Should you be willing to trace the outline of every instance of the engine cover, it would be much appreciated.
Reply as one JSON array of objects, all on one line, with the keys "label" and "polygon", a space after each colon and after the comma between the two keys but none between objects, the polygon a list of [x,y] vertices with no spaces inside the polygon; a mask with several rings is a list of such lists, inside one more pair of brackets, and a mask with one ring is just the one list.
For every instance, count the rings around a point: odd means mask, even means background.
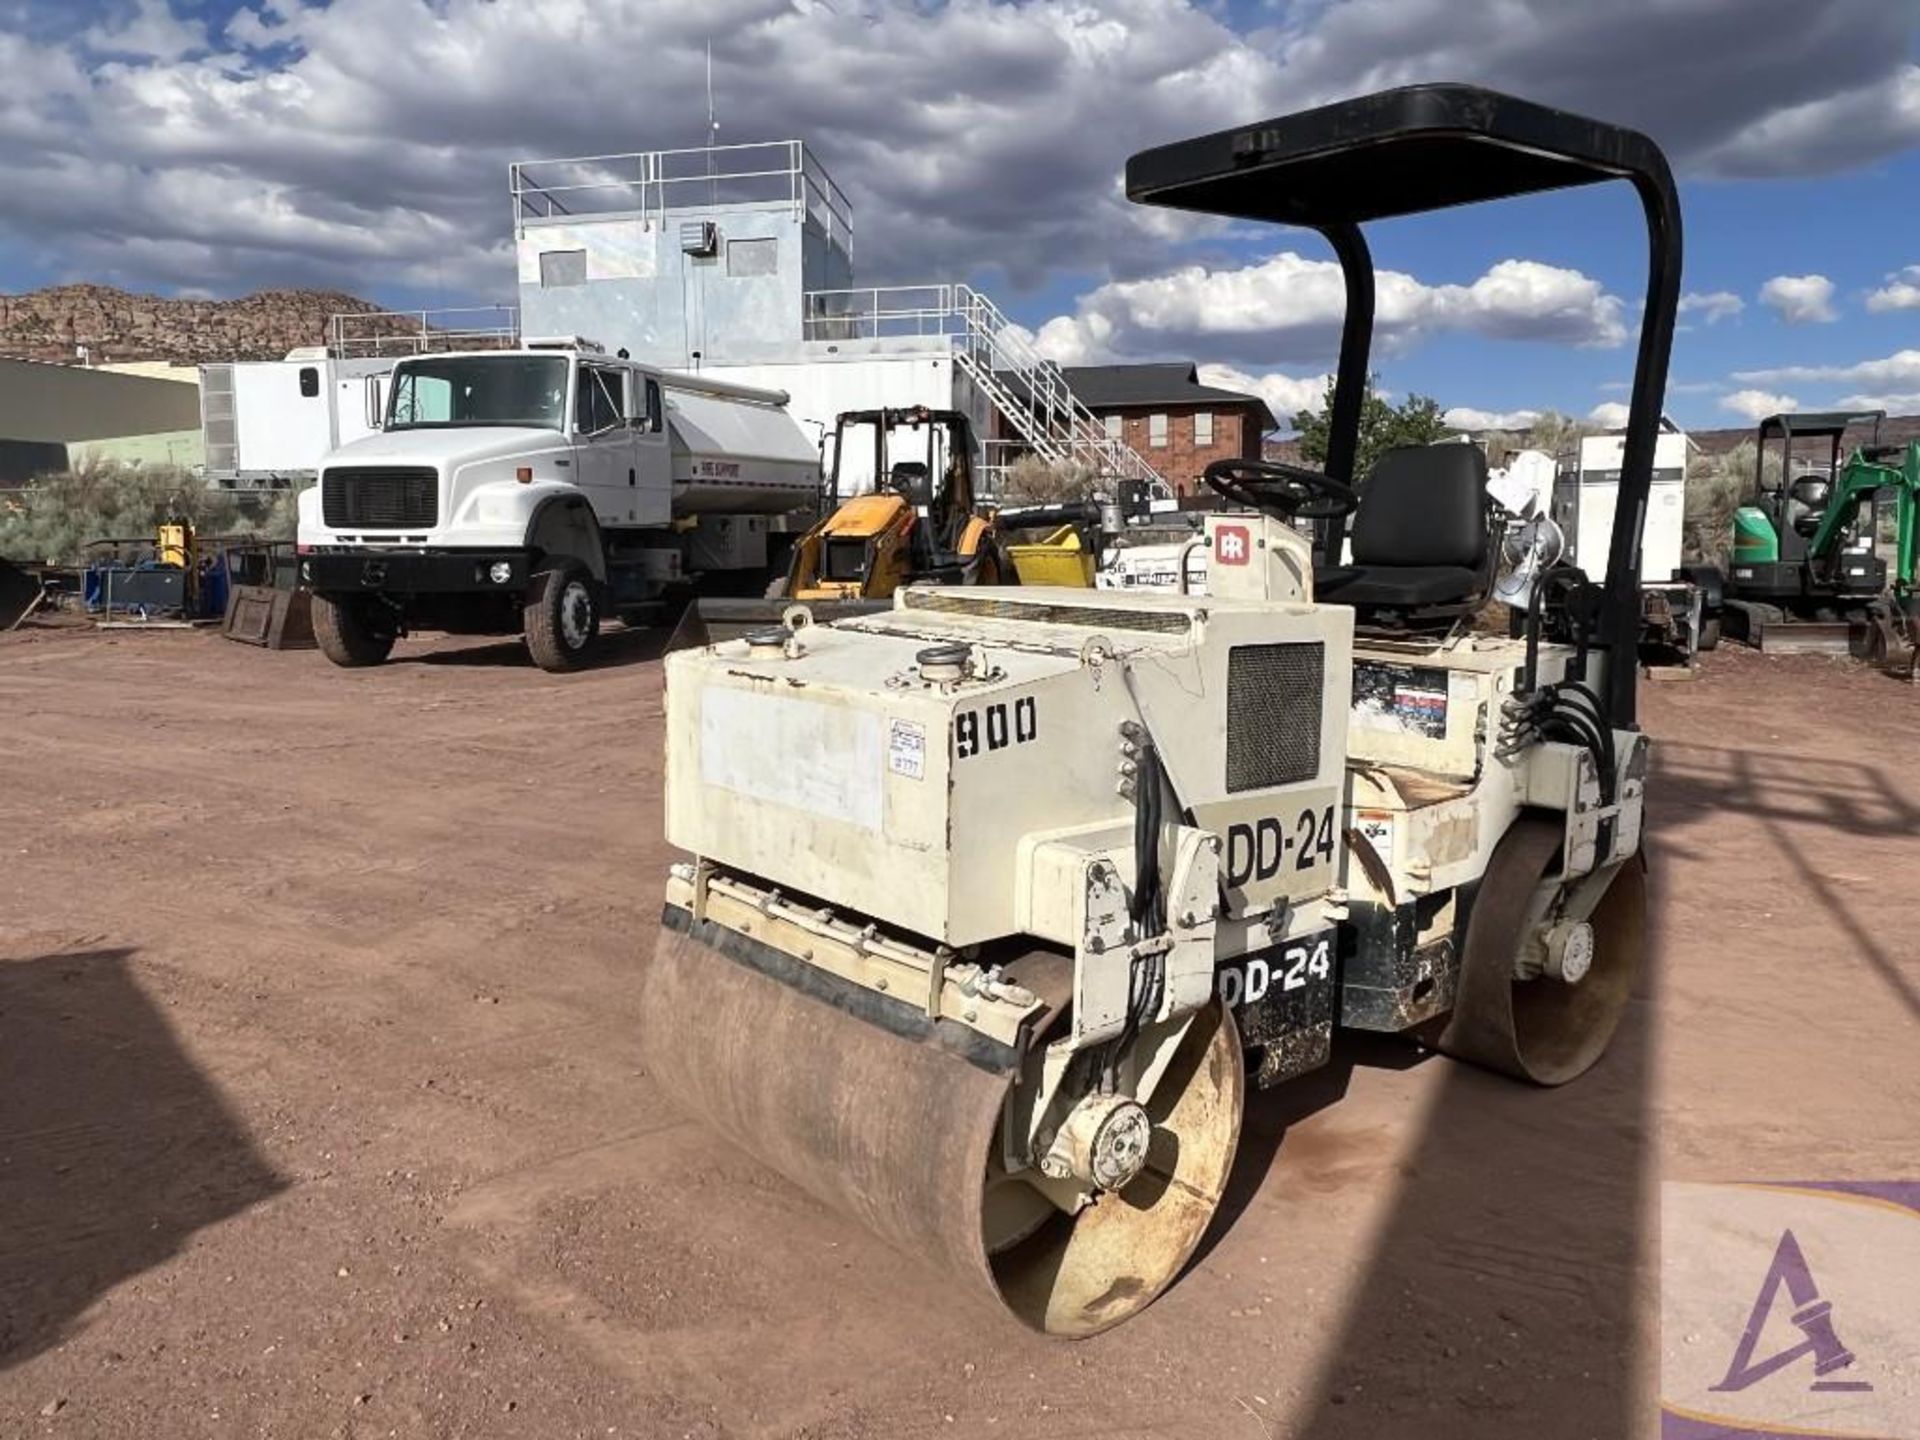
[{"label": "engine cover", "polygon": [[1351,613],[1342,607],[1029,587],[1017,589],[912,588],[899,593],[894,611],[801,629],[781,648],[736,641],[668,656],[667,839],[712,862],[956,947],[1054,928],[1035,920],[1054,898],[1033,893],[1045,840],[1082,838],[1130,861],[1132,802],[1123,792],[1123,722],[1145,727],[1190,824],[1220,837],[1220,876],[1230,915],[1322,895],[1337,883],[1344,846],[1340,816],[1349,696]]}]

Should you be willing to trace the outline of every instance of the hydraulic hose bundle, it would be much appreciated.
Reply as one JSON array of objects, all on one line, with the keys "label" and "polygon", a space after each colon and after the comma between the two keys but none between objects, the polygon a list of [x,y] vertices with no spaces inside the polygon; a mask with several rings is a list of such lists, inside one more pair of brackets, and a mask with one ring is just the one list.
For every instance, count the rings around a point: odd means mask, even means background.
[{"label": "hydraulic hose bundle", "polygon": [[[1542,575],[1530,599],[1526,623],[1527,649],[1520,693],[1504,703],[1497,757],[1508,760],[1539,740],[1583,745],[1593,757],[1604,804],[1612,805],[1617,799],[1617,758],[1604,704],[1584,680],[1599,592],[1578,569],[1558,566]],[[1544,686],[1538,683],[1538,648],[1545,608],[1550,595],[1559,602],[1555,608],[1568,626],[1576,653],[1562,681]]]},{"label": "hydraulic hose bundle", "polygon": [[[1132,931],[1136,942],[1162,936],[1167,930],[1166,906],[1159,857],[1165,783],[1156,747],[1143,726],[1125,737],[1128,760],[1133,764],[1135,873],[1130,904]],[[1118,1064],[1143,1026],[1158,1012],[1165,994],[1165,948],[1134,958],[1130,980],[1129,1012],[1122,1032],[1107,1046],[1102,1064],[1101,1089],[1108,1094],[1118,1089]]]}]

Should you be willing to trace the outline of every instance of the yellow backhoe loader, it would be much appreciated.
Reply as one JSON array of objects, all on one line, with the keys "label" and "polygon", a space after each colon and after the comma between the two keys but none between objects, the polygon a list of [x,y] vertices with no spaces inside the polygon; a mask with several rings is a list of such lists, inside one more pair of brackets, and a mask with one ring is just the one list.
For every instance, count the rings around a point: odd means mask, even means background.
[{"label": "yellow backhoe loader", "polygon": [[1015,568],[999,538],[991,513],[976,509],[973,430],[965,413],[922,406],[849,411],[837,416],[827,488],[828,515],[795,543],[787,575],[774,581],[764,599],[703,598],[689,605],[667,648],[674,650],[740,636],[778,621],[791,603],[804,603],[821,622],[887,608],[896,590],[912,581],[962,585],[1015,583]]}]

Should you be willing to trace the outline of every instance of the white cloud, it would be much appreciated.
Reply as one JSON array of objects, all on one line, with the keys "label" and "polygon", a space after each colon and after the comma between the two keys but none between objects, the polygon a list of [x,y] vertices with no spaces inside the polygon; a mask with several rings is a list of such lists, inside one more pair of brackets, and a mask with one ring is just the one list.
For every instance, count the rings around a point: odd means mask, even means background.
[{"label": "white cloud", "polygon": [[1883,358],[1863,361],[1848,365],[1793,366],[1736,372],[1733,377],[1737,381],[1756,384],[1811,383],[1850,384],[1873,390],[1892,392],[1920,391],[1920,349],[1907,349]]},{"label": "white cloud", "polygon": [[175,14],[167,0],[134,0],[132,10],[117,23],[96,24],[85,31],[81,41],[87,49],[105,56],[167,62],[178,61],[209,46],[204,22]]},{"label": "white cloud", "polygon": [[1254,374],[1225,365],[1207,364],[1198,367],[1198,379],[1204,384],[1255,394],[1264,399],[1283,428],[1290,428],[1293,417],[1301,411],[1320,413],[1331,376],[1325,374],[1307,377],[1298,377],[1275,372]]},{"label": "white cloud", "polygon": [[[999,265],[1019,286],[1067,269],[1163,265],[1172,241],[1207,231],[1210,222],[1127,204],[1118,183],[1126,154],[1172,136],[1225,126],[1251,110],[1284,108],[1274,57],[1191,0],[1099,0],[1086,4],[867,0],[857,5],[768,0],[544,0],[539,6],[472,0],[280,0],[240,10],[211,38],[185,0],[144,0],[121,21],[67,42],[0,36],[8,93],[0,96],[0,239],[25,240],[51,269],[135,285],[331,283],[365,291],[410,284],[496,300],[512,290],[504,177],[508,160],[694,145],[702,140],[708,38],[723,142],[803,137],[852,198],[862,282],[914,282]],[[53,89],[78,67],[80,84]]]},{"label": "white cloud", "polygon": [[373,291],[408,285],[501,299],[511,284],[501,179],[507,159],[696,144],[703,130],[706,41],[711,37],[723,140],[800,136],[815,145],[855,201],[862,283],[913,281],[999,265],[1020,285],[1080,268],[1125,278],[1169,270],[1174,246],[1209,222],[1125,204],[1117,179],[1125,155],[1148,144],[1407,81],[1462,78],[1637,125],[1660,138],[1681,167],[1739,174],[1820,173],[1894,153],[1920,138],[1920,70],[1913,65],[1914,0],[1624,0],[1606,7],[1561,0],[1321,0],[1285,7],[1270,28],[1236,32],[1211,0],[832,0],[544,0],[540,5],[461,0],[257,0],[209,36],[198,0],[118,0],[111,21],[1,28],[0,155],[0,238],[55,271],[130,284],[238,289],[265,283],[326,283]]},{"label": "white cloud", "polygon": [[1467,78],[1576,111],[1624,121],[1658,138],[1682,168],[1741,175],[1812,174],[1862,164],[1920,143],[1920,67],[1913,64],[1915,9],[1909,0],[1711,0],[1623,0],[1603,6],[1574,0],[1326,0],[1290,7],[1279,36],[1286,80],[1313,98],[1423,80]]},{"label": "white cloud", "polygon": [[1878,8],[1880,23],[1906,29],[1881,72],[1853,85],[1835,75],[1828,93],[1760,115],[1698,159],[1703,168],[1723,174],[1742,177],[1816,174],[1854,166],[1920,144],[1920,66],[1911,62],[1913,11],[1909,3],[1889,3]]},{"label": "white cloud", "polygon": [[1589,423],[1609,430],[1615,430],[1624,428],[1630,416],[1630,407],[1625,403],[1614,401],[1607,401],[1597,405],[1589,412],[1587,419]]},{"label": "white cloud", "polygon": [[[1044,352],[1065,363],[1184,351],[1212,352],[1238,362],[1265,359],[1326,361],[1335,353],[1346,300],[1339,264],[1284,251],[1243,267],[1211,269],[1197,264],[1143,279],[1109,282],[1080,297],[1074,315],[1054,317],[1039,328],[1036,340]],[[1445,331],[1473,333],[1492,338],[1548,341],[1589,346],[1616,346],[1628,336],[1624,305],[1590,276],[1531,260],[1501,260],[1469,284],[1429,284],[1402,272],[1383,270],[1377,275],[1375,336],[1384,349],[1403,348],[1428,334]]]},{"label": "white cloud", "polygon": [[1744,302],[1738,294],[1728,291],[1682,294],[1678,307],[1680,314],[1698,313],[1710,325],[1739,314],[1744,310]]},{"label": "white cloud", "polygon": [[1811,274],[1800,276],[1775,276],[1764,283],[1759,292],[1760,302],[1775,310],[1788,324],[1825,323],[1834,321],[1839,317],[1832,303],[1835,290],[1833,282],[1824,275]]},{"label": "white cloud", "polygon": [[1889,276],[1885,285],[1869,294],[1866,303],[1868,310],[1876,313],[1895,310],[1920,309],[1920,265],[1911,265]]},{"label": "white cloud", "polygon": [[1470,407],[1453,407],[1444,412],[1442,418],[1447,425],[1459,430],[1476,432],[1492,430],[1524,430],[1530,428],[1540,417],[1541,411],[1530,409],[1498,412]]},{"label": "white cloud", "polygon": [[1920,412],[1920,391],[1904,393],[1876,394],[1855,394],[1846,396],[1835,403],[1836,408],[1850,410],[1883,410],[1892,415],[1909,415]]},{"label": "white cloud", "polygon": [[1791,396],[1750,388],[1733,392],[1720,397],[1721,408],[1740,415],[1750,421],[1756,422],[1774,414],[1793,411],[1798,407],[1799,401]]}]

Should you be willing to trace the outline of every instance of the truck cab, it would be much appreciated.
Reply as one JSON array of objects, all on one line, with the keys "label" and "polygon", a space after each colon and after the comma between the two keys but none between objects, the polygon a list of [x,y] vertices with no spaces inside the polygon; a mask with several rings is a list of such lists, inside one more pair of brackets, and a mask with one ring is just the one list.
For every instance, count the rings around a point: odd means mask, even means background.
[{"label": "truck cab", "polygon": [[645,606],[698,570],[765,568],[769,531],[818,497],[818,457],[778,393],[662,372],[576,340],[532,341],[517,349],[421,355],[403,360],[368,386],[369,416],[379,428],[327,455],[317,484],[299,497],[302,577],[316,597],[316,635],[330,659],[349,665],[379,663],[399,635],[414,627],[497,634],[523,628],[537,661],[550,670],[575,668],[595,638],[602,613]]}]

